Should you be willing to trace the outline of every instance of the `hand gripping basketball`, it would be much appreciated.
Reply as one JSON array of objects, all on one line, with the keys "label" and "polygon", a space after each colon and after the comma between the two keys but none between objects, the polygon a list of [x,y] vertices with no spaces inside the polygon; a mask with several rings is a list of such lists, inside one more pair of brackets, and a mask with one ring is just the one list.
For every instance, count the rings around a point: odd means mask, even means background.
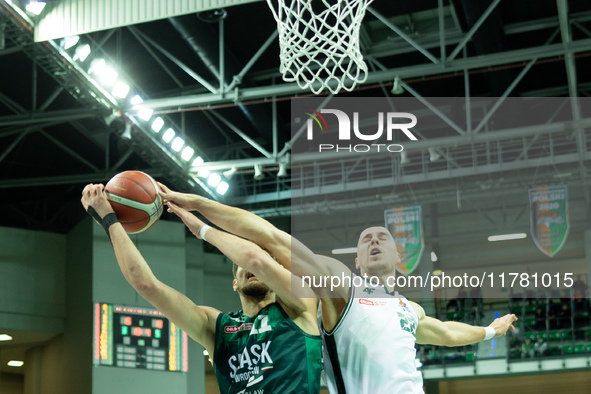
[{"label": "hand gripping basketball", "polygon": [[105,196],[103,191],[105,187],[101,184],[96,185],[90,184],[83,189],[81,201],[85,209],[97,223],[103,227],[111,241],[109,230],[110,226],[118,222],[117,217]]},{"label": "hand gripping basketball", "polygon": [[126,171],[116,175],[109,181],[105,187],[106,197],[109,201],[118,219],[127,233],[132,234],[140,233],[149,229],[159,220],[163,210],[162,200],[159,194],[157,185],[155,180],[149,175],[139,171]]}]

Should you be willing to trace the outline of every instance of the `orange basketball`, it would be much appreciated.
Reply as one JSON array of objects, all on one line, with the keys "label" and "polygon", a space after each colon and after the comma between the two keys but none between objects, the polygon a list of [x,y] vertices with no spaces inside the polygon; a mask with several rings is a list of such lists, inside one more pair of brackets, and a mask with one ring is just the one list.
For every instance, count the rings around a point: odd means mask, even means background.
[{"label": "orange basketball", "polygon": [[163,211],[162,198],[161,200],[155,180],[149,175],[139,171],[126,171],[116,175],[109,181],[105,187],[105,192],[106,196],[114,210],[119,221],[127,233],[132,234],[140,233],[149,229],[158,221]]}]

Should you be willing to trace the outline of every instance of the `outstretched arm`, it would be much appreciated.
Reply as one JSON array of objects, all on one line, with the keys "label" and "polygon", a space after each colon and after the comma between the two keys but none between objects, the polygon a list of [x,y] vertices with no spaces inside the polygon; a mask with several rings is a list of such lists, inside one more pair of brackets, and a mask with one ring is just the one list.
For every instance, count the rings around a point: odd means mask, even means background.
[{"label": "outstretched arm", "polygon": [[311,289],[305,286],[300,286],[296,294],[292,293],[292,276],[288,270],[279,264],[266,252],[253,242],[223,231],[212,228],[207,228],[203,222],[193,214],[169,201],[168,210],[176,214],[196,237],[207,241],[216,247],[233,262],[247,271],[255,275],[257,279],[264,283],[276,293],[291,318],[307,332],[313,334],[319,334],[316,321],[317,299]]},{"label": "outstretched arm", "polygon": [[316,290],[322,290],[319,296],[323,298],[339,297],[348,298],[350,288],[342,286],[337,286],[333,289],[336,293],[330,291],[330,281],[332,277],[350,276],[351,272],[346,266],[336,259],[315,254],[303,244],[285,232],[278,229],[266,220],[248,211],[219,203],[198,195],[175,192],[162,184],[158,183],[163,201],[170,206],[169,202],[188,211],[198,211],[214,224],[228,232],[249,240],[269,251],[281,265],[299,277],[310,277],[310,284],[324,282],[324,278],[328,280],[328,292],[326,287],[321,286]]},{"label": "outstretched arm", "polygon": [[[156,278],[148,265],[119,222],[109,226],[109,234],[119,266],[125,278],[137,292],[192,338],[206,348],[213,355],[216,318],[221,313],[213,308],[197,306],[187,297],[163,283]],[[94,208],[101,219],[114,211],[103,193],[103,184],[96,185],[90,184],[84,188],[81,201],[85,209]]]},{"label": "outstretched arm", "polygon": [[[451,321],[443,322],[437,319],[426,316],[422,307],[414,302],[409,302],[419,317],[419,322],[416,333],[416,342],[419,344],[427,344],[452,347],[457,346],[463,346],[483,341],[486,337],[487,333],[487,328],[477,326],[473,326],[463,323]],[[515,315],[511,314],[495,319],[489,326],[494,330],[494,337],[504,336],[508,330],[515,331],[513,324],[517,319]]]},{"label": "outstretched arm", "polygon": [[225,205],[198,195],[176,192],[171,190],[162,183],[158,183],[160,189],[159,191],[164,203],[172,202],[181,208],[191,211],[198,211],[212,223],[224,230],[231,233],[250,240],[268,250],[283,265],[289,270],[291,251],[291,239],[290,235],[278,229],[266,220],[252,213],[245,210]]}]

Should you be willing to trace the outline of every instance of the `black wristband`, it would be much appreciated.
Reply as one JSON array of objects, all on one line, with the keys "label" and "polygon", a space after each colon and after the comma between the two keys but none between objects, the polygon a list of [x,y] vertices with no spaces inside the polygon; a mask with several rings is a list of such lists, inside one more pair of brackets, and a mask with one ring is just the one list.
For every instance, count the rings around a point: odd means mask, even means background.
[{"label": "black wristband", "polygon": [[110,233],[109,235],[109,230],[110,226],[114,224],[119,222],[115,213],[109,213],[102,219],[102,223],[101,224],[105,231],[106,231],[107,235],[109,238],[109,240],[111,240]]},{"label": "black wristband", "polygon": [[102,220],[96,211],[92,206],[89,206],[87,210],[87,213],[96,221],[101,225],[103,220]]},{"label": "black wristband", "polygon": [[104,218],[100,218],[100,217],[96,211],[92,206],[88,206],[87,212],[90,216],[100,224],[106,232],[109,239],[112,243],[109,231],[110,226],[118,222],[119,222],[115,213],[111,213],[107,214]]}]

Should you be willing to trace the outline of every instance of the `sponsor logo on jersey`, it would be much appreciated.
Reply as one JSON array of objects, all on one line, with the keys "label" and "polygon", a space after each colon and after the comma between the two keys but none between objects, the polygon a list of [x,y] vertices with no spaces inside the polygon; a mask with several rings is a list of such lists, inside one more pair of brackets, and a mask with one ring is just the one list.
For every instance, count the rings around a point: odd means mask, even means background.
[{"label": "sponsor logo on jersey", "polygon": [[269,354],[269,348],[271,345],[272,341],[267,341],[266,343],[256,344],[244,348],[240,353],[229,358],[228,363],[232,371],[230,373],[230,378],[237,382],[247,381],[261,373],[261,367],[265,370],[272,366],[273,362]]},{"label": "sponsor logo on jersey", "polygon": [[252,323],[246,323],[239,326],[227,326],[224,328],[224,332],[227,333],[234,333],[242,331],[246,331],[251,330],[251,329],[253,325]]},{"label": "sponsor logo on jersey", "polygon": [[383,306],[387,305],[388,302],[387,301],[371,300],[363,299],[359,299],[359,303],[363,305],[372,306]]},{"label": "sponsor logo on jersey", "polygon": [[245,389],[235,393],[238,394],[265,394],[265,393],[264,389],[259,389],[252,391],[246,391],[246,389]]}]

